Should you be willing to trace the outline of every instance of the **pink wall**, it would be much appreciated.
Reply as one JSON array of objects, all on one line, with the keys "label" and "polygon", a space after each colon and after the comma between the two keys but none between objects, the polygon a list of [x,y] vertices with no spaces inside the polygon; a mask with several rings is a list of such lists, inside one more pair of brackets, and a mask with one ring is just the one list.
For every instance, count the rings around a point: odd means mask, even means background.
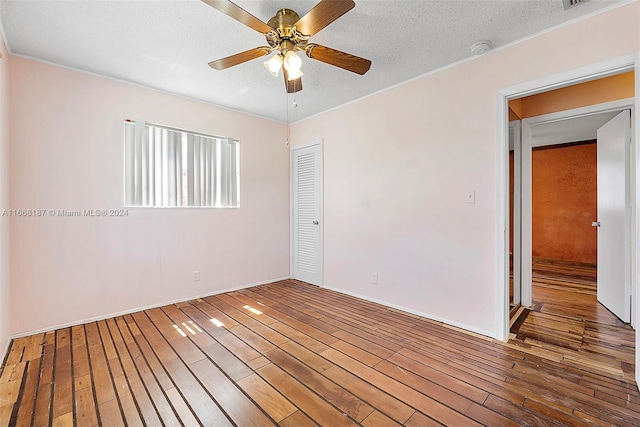
[{"label": "pink wall", "polygon": [[[400,86],[295,124],[291,128],[293,145],[324,138],[324,284],[328,287],[382,301],[488,335],[496,335],[497,316],[505,316],[496,312],[496,138],[496,90],[639,51],[639,4],[635,2],[517,44],[420,78]],[[465,204],[465,195],[475,189],[476,204]],[[379,273],[379,285],[370,285],[373,272]]]},{"label": "pink wall", "polygon": [[[9,78],[9,57],[2,36],[0,36],[0,52],[2,56],[0,60],[0,212],[9,207],[9,134],[8,130],[9,120],[8,84]],[[0,216],[0,357],[4,357],[4,351],[9,342],[10,326],[10,231],[9,218],[5,216]]]},{"label": "pink wall", "polygon": [[[11,208],[104,209],[121,208],[123,204],[123,119],[138,119],[216,135],[231,136],[241,141],[241,209],[130,209],[127,218],[81,218],[73,217],[11,218],[12,333],[22,333],[118,312],[289,276],[289,150],[282,142],[286,134],[286,125],[186,99],[99,77],[12,56],[10,63]],[[194,270],[200,270],[201,281],[195,283],[191,277]]]}]

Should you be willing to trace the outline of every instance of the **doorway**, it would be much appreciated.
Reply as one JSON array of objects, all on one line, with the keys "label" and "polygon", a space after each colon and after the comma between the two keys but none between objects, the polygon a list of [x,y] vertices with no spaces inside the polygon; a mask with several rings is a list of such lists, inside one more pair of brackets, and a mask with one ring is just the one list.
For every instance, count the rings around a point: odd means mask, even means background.
[{"label": "doorway", "polygon": [[[512,150],[513,166],[509,166],[509,158],[505,155],[504,160],[507,178],[513,169],[521,171],[522,175],[514,178],[521,181],[515,184],[523,189],[523,196],[519,199],[506,191],[507,219],[514,210],[508,206],[512,199],[520,205],[522,216],[515,215],[514,223],[505,224],[505,230],[509,233],[505,237],[505,252],[513,246],[509,254],[513,259],[507,258],[504,263],[505,269],[505,281],[508,285],[509,272],[514,274],[513,285],[520,293],[522,304],[530,307],[532,303],[531,285],[532,281],[531,214],[531,195],[525,192],[531,188],[531,156],[537,145],[543,147],[556,143],[563,143],[588,140],[594,136],[585,136],[585,130],[579,131],[587,120],[597,123],[591,127],[596,129],[609,120],[623,109],[634,109],[635,99],[624,99],[620,101],[612,101],[565,110],[560,113],[547,113],[535,118],[523,114],[525,118],[522,122],[522,147]],[[633,245],[630,240],[635,240],[635,217],[628,216],[629,226],[624,234],[628,240],[621,245],[627,252],[629,261],[626,269],[628,282],[631,283],[632,250]],[[631,144],[630,149],[633,156],[626,154],[626,165],[633,169],[636,163],[636,151]],[[635,188],[627,187],[626,193],[630,198],[630,205],[635,207],[636,195]],[[508,268],[520,261],[521,269],[520,277],[516,277],[515,268]],[[625,70],[619,69],[610,74],[602,72],[604,76],[619,75],[621,71],[629,71],[629,65]],[[511,242],[520,236],[523,244],[519,247]],[[512,300],[515,295],[512,290],[506,297],[507,301]],[[633,74],[630,86],[632,96],[635,83]],[[627,124],[635,113],[627,111]],[[635,333],[629,327],[626,333],[633,337]],[[535,89],[535,95],[543,92],[542,88]],[[593,133],[595,129],[589,129],[588,132]],[[624,184],[621,191],[625,193]],[[506,118],[506,108],[503,113]],[[514,96],[514,101],[519,99]],[[503,307],[509,307],[505,303]]]},{"label": "doorway", "polygon": [[[583,285],[585,280],[595,285],[596,265],[601,264],[597,300],[624,322],[630,323],[630,253],[628,236],[630,232],[629,190],[630,116],[631,100],[623,100],[522,119],[523,136],[520,151],[510,142],[510,232],[512,236],[510,240],[510,331],[516,333],[534,302],[532,288],[542,278],[554,276],[560,282],[570,279]],[[602,228],[593,228],[602,221],[607,225]]]},{"label": "doorway", "polygon": [[[608,186],[596,169],[606,163],[598,152],[607,142],[590,140],[532,147],[532,261],[531,288],[532,304],[511,330],[513,337],[510,343],[545,350],[550,357],[561,357],[603,372],[610,372],[626,380],[633,380],[634,348],[634,332],[630,325],[620,320],[624,316],[616,305],[617,295],[613,293],[613,303],[602,297],[601,292],[607,289],[607,278],[601,273],[613,270],[605,265],[600,273],[595,269],[608,261],[621,264],[613,266],[614,273],[623,275],[615,279],[616,283],[624,284],[626,267],[624,261],[625,236],[624,223],[620,241],[614,243],[621,255],[609,250],[597,250],[603,243],[602,235],[605,227],[591,227],[594,217],[606,224],[612,224],[611,220],[598,213],[598,194],[610,195],[612,191],[601,191]],[[616,167],[621,173],[622,181],[613,185],[625,193],[625,165]],[[614,120],[620,114],[629,123],[629,109],[620,113],[612,112]],[[624,206],[619,211],[624,222],[625,212]],[[621,302],[626,301],[629,310],[629,300],[622,295]]]},{"label": "doorway", "polygon": [[[561,224],[554,224],[559,218],[546,218],[546,222],[534,221],[533,213],[536,208],[540,211],[541,200],[537,200],[538,206],[534,206],[533,163],[533,155],[551,146],[589,141],[594,141],[600,137],[599,132],[623,110],[627,111],[626,127],[630,126],[629,118],[634,99],[624,99],[522,119],[522,143],[519,167],[521,171],[521,214],[517,225],[521,234],[521,244],[519,248],[514,247],[514,251],[519,253],[521,268],[521,274],[519,279],[522,305],[528,307],[532,305],[533,261],[535,257],[545,256],[544,251],[551,252],[553,258],[562,260],[601,263],[603,267],[602,272],[611,275],[611,258],[619,257],[623,265],[616,265],[616,284],[622,287],[630,285],[630,247],[624,236],[629,236],[631,227],[628,209],[624,206],[628,196],[630,177],[628,168],[630,149],[623,137],[621,142],[622,158],[616,168],[621,170],[622,182],[599,193],[601,195],[616,192],[623,201],[616,216],[627,215],[627,218],[622,218],[622,230],[618,235],[618,242],[604,251],[599,251],[600,259],[591,261],[588,256],[577,257],[576,254],[565,255],[569,252],[585,248],[561,249],[561,241],[573,240],[569,244],[578,245],[589,245],[590,239],[586,237],[579,240],[565,229],[572,228],[588,235],[592,222],[597,222],[596,216],[602,213],[583,214],[581,218],[575,217],[570,219],[581,223],[576,225],[568,223],[569,212],[560,215],[565,222]],[[610,309],[625,322],[630,322],[628,306],[625,314],[608,304]],[[596,233],[605,237],[610,228],[598,229]],[[585,184],[575,181],[581,178],[572,177],[576,185]],[[581,200],[574,198],[573,203],[578,204]],[[572,196],[565,193],[564,198],[568,199]],[[564,252],[565,256],[557,256],[559,252]],[[557,201],[556,210],[562,204]],[[603,299],[599,298],[604,305],[608,305]],[[603,284],[609,283],[604,280],[600,279]],[[568,171],[575,174],[578,170]],[[549,234],[545,240],[543,234]],[[626,119],[622,118],[623,126]],[[630,295],[626,287],[625,292]]]},{"label": "doorway", "polygon": [[[509,338],[509,319],[508,315],[509,299],[509,237],[508,156],[508,115],[509,101],[598,79],[636,70],[636,75],[640,68],[640,61],[637,54],[631,54],[580,68],[522,83],[499,90],[496,97],[496,118],[497,168],[497,185],[498,191],[496,200],[498,213],[496,220],[496,320],[496,338],[505,341]],[[631,234],[632,266],[634,272],[638,271],[637,226],[639,219],[636,207],[638,203],[638,191],[633,187],[630,192],[633,213]],[[638,130],[635,126],[635,136],[630,163],[635,168],[640,161],[636,147]],[[634,303],[636,300],[635,290],[638,279],[635,272],[632,278],[632,284]],[[638,117],[637,107],[634,111],[634,122]],[[637,90],[640,85],[634,77],[634,84]],[[636,366],[640,366],[640,357],[636,357]],[[634,311],[638,311],[638,304],[634,304]]]},{"label": "doorway", "polygon": [[[532,149],[557,144],[596,139],[597,129],[612,118],[614,112],[624,108],[633,108],[633,102],[635,76],[633,72],[625,70],[599,79],[590,79],[585,82],[547,91],[538,90],[535,94],[509,100],[509,162],[507,168],[510,189],[508,195],[508,224],[509,275],[510,285],[508,297],[510,303],[520,303],[524,306],[531,306],[531,259],[533,255],[531,244],[532,237],[531,174],[531,163]],[[517,137],[521,138],[522,144],[514,143]],[[519,189],[525,189],[524,194],[519,194]],[[521,135],[517,135],[517,129],[521,129]]]}]

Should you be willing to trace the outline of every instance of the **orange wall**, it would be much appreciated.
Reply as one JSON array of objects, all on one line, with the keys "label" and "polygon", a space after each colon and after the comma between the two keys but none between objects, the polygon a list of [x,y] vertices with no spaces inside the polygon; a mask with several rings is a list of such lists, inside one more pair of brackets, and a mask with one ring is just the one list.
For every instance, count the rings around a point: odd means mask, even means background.
[{"label": "orange wall", "polygon": [[532,199],[533,203],[532,246],[534,257],[538,257],[597,264],[597,230],[590,224],[597,219],[597,163],[596,142],[586,144],[534,150],[532,159],[533,187]]},{"label": "orange wall", "polygon": [[521,119],[556,112],[616,100],[634,97],[634,71],[628,72],[567,87],[510,101],[509,106]]},{"label": "orange wall", "polygon": [[516,120],[522,118],[522,98],[520,98],[509,101],[509,121]]}]

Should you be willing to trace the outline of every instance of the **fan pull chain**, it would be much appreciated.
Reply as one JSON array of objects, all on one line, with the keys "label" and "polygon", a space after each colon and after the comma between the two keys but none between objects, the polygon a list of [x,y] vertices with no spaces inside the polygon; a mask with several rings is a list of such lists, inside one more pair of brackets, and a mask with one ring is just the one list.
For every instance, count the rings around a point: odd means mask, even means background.
[{"label": "fan pull chain", "polygon": [[290,136],[289,129],[289,93],[287,93],[286,96],[286,120],[287,132],[287,136],[285,141],[285,145],[289,146],[289,134]]}]

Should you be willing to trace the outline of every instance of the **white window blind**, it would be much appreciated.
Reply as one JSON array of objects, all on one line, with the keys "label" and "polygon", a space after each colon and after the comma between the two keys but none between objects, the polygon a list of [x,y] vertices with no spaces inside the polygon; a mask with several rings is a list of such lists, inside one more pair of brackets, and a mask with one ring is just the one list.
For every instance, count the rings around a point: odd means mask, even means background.
[{"label": "white window blind", "polygon": [[133,122],[125,121],[125,206],[162,207],[239,207],[239,143],[231,138],[210,136],[139,121]]}]

